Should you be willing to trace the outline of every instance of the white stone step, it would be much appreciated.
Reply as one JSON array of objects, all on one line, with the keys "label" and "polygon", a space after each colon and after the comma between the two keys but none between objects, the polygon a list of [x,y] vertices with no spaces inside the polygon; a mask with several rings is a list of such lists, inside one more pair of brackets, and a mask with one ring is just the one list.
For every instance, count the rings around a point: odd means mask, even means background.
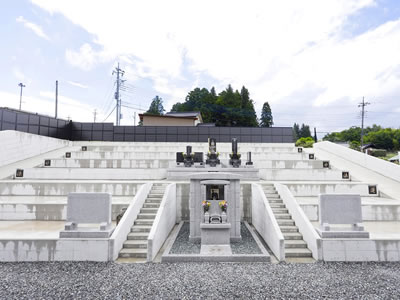
[{"label": "white stone step", "polygon": [[302,240],[302,236],[301,234],[297,232],[297,233],[292,232],[288,232],[286,233],[282,233],[284,237],[285,240]]},{"label": "white stone step", "polygon": [[24,169],[24,173],[23,177],[17,179],[45,179],[74,180],[94,180],[92,179],[101,180],[158,180],[165,179],[167,174],[167,168],[158,168],[156,172],[152,169],[147,168],[125,169],[102,169],[80,168],[31,168],[29,169]]},{"label": "white stone step", "polygon": [[303,257],[312,257],[312,253],[309,249],[305,248],[286,248],[285,251],[285,256],[286,258]]},{"label": "white stone step", "polygon": [[134,221],[134,225],[152,225],[154,221],[154,219],[137,219]]},{"label": "white stone step", "polygon": [[291,215],[287,213],[274,213],[275,217],[278,221],[279,218],[279,220],[286,219],[291,219]]},{"label": "white stone step", "polygon": [[293,225],[284,225],[280,226],[280,229],[282,233],[287,232],[298,232],[298,227]]},{"label": "white stone step", "polygon": [[342,179],[342,171],[329,169],[260,169],[259,174],[260,178],[266,180],[273,180],[286,181],[284,180],[297,181],[307,180],[314,181],[348,181],[351,179]]},{"label": "white stone step", "polygon": [[291,219],[278,219],[276,220],[279,226],[290,226],[295,225],[295,222]]},{"label": "white stone step", "polygon": [[145,182],[139,181],[124,181],[102,180],[2,180],[0,183],[0,195],[5,196],[9,195],[14,196],[63,196],[67,197],[68,194],[73,192],[82,193],[109,193],[115,196],[134,196],[138,190]]},{"label": "white stone step", "polygon": [[174,167],[175,163],[175,159],[108,159],[79,159],[67,158],[65,159],[54,159],[50,160],[50,166],[42,166],[45,168],[91,168],[98,169],[102,168],[111,169],[115,168],[120,169],[133,169],[131,168],[140,169],[144,169],[148,168],[153,169]]},{"label": "white stone step", "polygon": [[156,215],[156,213],[139,213],[137,217],[137,219],[155,219]]},{"label": "white stone step", "polygon": [[148,236],[148,233],[146,232],[132,232],[128,234],[127,239],[130,240],[147,240]]},{"label": "white stone step", "polygon": [[147,249],[147,240],[128,240],[124,242],[123,247],[124,248],[128,248],[143,249]]},{"label": "white stone step", "polygon": [[140,211],[140,213],[149,214],[156,214],[158,210],[158,208],[148,208],[142,207]]},{"label": "white stone step", "polygon": [[271,206],[271,208],[275,215],[276,214],[281,214],[288,213],[288,209],[286,208],[274,208],[276,207],[272,208]]},{"label": "white stone step", "polygon": [[124,248],[120,251],[119,256],[119,257],[124,258],[146,258],[147,256],[147,249],[136,249]]},{"label": "white stone step", "polygon": [[307,243],[303,240],[285,240],[285,247],[286,249],[291,248],[307,248]]},{"label": "white stone step", "polygon": [[152,225],[135,225],[131,228],[131,232],[147,232],[147,233],[151,231]]}]

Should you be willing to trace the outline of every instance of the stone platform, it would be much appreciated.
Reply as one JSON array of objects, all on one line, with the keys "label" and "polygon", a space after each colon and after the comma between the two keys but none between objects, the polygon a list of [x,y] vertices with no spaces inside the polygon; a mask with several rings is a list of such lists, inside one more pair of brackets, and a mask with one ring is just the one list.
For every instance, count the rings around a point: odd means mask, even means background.
[{"label": "stone platform", "polygon": [[241,180],[257,181],[260,180],[259,175],[259,169],[255,168],[248,168],[244,167],[238,168],[226,167],[228,168],[222,167],[195,166],[193,167],[176,167],[167,169],[167,180],[188,180],[189,176],[193,174],[200,173],[208,172],[213,173],[219,172],[230,173],[234,174],[241,175]]}]

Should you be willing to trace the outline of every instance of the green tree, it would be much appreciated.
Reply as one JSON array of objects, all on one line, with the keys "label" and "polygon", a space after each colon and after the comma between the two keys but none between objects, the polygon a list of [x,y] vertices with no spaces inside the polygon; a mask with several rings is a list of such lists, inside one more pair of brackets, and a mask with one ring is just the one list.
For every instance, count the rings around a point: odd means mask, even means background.
[{"label": "green tree", "polygon": [[299,124],[295,123],[294,122],[293,129],[293,135],[295,140],[297,141],[300,137],[300,129]]},{"label": "green tree", "polygon": [[261,114],[260,125],[262,127],[271,127],[273,124],[273,119],[272,112],[270,106],[268,102],[264,102]]},{"label": "green tree", "polygon": [[311,133],[309,125],[306,125],[303,123],[299,131],[299,137],[302,138],[302,137],[304,138],[311,137]]},{"label": "green tree", "polygon": [[154,97],[150,105],[149,110],[145,113],[156,115],[161,115],[163,114],[165,110],[163,106],[163,101],[161,97],[157,96]]},{"label": "green tree", "polygon": [[252,99],[250,99],[250,95],[248,89],[243,86],[240,93],[241,103],[241,110],[240,114],[241,114],[238,124],[239,126],[250,127],[258,127],[258,122],[256,113],[254,107],[254,103]]}]

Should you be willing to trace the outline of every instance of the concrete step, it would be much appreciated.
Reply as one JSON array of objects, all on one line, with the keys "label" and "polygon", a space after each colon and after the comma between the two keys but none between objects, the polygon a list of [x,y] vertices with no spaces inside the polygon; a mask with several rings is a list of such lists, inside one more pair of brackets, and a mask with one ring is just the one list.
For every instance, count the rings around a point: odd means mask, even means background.
[{"label": "concrete step", "polygon": [[137,219],[153,219],[151,220],[155,219],[156,215],[155,213],[139,213],[137,217]]},{"label": "concrete step", "polygon": [[149,225],[151,226],[153,224],[154,220],[152,219],[137,219],[134,221],[134,225]]},{"label": "concrete step", "polygon": [[282,203],[270,203],[270,207],[273,209],[274,208],[286,208],[285,203],[284,205],[282,200]]},{"label": "concrete step", "polygon": [[283,202],[283,200],[281,199],[274,199],[268,198],[269,203],[275,203],[282,204]]},{"label": "concrete step", "polygon": [[130,240],[147,240],[148,236],[148,233],[146,232],[132,232],[128,234],[127,239]]},{"label": "concrete step", "polygon": [[147,240],[128,240],[124,242],[123,247],[124,248],[144,249],[147,249]]},{"label": "concrete step", "polygon": [[330,169],[260,169],[259,173],[260,179],[269,180],[267,179],[273,178],[278,181],[297,181],[305,179],[312,181],[320,181],[318,182],[327,181],[350,181],[350,178],[343,179],[342,175],[342,171]]},{"label": "concrete step", "polygon": [[119,256],[119,257],[124,258],[146,258],[147,256],[147,249],[136,249],[124,248],[120,251]]},{"label": "concrete step", "polygon": [[278,219],[276,220],[279,226],[291,226],[295,225],[295,222],[291,219]]},{"label": "concrete step", "polygon": [[150,199],[148,198],[146,199],[144,204],[155,204],[159,205],[161,203],[162,199]]},{"label": "concrete step", "polygon": [[297,232],[296,233],[292,232],[287,232],[289,233],[282,233],[284,237],[285,240],[302,240],[302,238],[303,238],[301,234]]},{"label": "concrete step", "polygon": [[275,217],[277,220],[280,219],[291,219],[291,215],[287,213],[274,213]]},{"label": "concrete step", "polygon": [[147,198],[154,199],[162,199],[163,195],[164,194],[152,194],[150,193],[147,197]]},{"label": "concrete step", "polygon": [[158,208],[146,208],[142,207],[140,211],[140,213],[149,214],[156,214],[158,210]]},{"label": "concrete step", "polygon": [[265,193],[265,196],[268,198],[274,199],[278,198],[279,199],[280,197],[278,193]]},{"label": "concrete step", "polygon": [[272,210],[274,213],[275,214],[279,214],[288,213],[288,209],[284,208],[272,208]]},{"label": "concrete step", "polygon": [[131,232],[145,232],[149,233],[152,227],[152,225],[135,225],[131,228]]},{"label": "concrete step", "polygon": [[93,180],[94,178],[98,180],[113,180],[117,181],[124,180],[141,180],[145,179],[150,180],[158,180],[165,179],[167,175],[167,168],[158,168],[154,169],[148,168],[123,169],[113,168],[96,168],[98,169],[90,168],[30,168],[28,169],[24,169],[24,174],[22,178],[18,178],[18,181],[29,180],[50,180],[54,179],[61,180]]},{"label": "concrete step", "polygon": [[302,240],[286,240],[285,243],[285,248],[307,248],[307,243]]},{"label": "concrete step", "polygon": [[63,196],[67,197],[68,193],[108,193],[112,194],[114,200],[114,196],[129,196],[133,197],[144,182],[130,181],[125,181],[119,182],[111,180],[2,180],[0,183],[0,195],[5,196],[9,195],[16,196]]},{"label": "concrete step", "polygon": [[280,226],[280,229],[282,233],[291,232],[298,232],[298,227],[293,225],[294,226],[288,226],[282,225],[284,226]]},{"label": "concrete step", "polygon": [[312,257],[312,253],[309,249],[305,248],[298,248],[300,249],[294,248],[289,248],[285,249],[285,256],[286,258],[301,257]]},{"label": "concrete step", "polygon": [[143,204],[143,208],[159,208],[160,204],[159,206],[159,203],[148,203],[146,202]]}]

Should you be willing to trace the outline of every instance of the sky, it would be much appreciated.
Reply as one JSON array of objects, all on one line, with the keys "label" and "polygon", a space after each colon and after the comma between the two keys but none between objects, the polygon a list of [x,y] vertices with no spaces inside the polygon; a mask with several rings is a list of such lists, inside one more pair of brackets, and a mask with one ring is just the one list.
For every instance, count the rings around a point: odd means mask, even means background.
[{"label": "sky", "polygon": [[158,94],[162,98],[167,112],[175,102],[183,102],[189,91],[197,87],[210,89],[213,85],[219,93],[230,84],[239,91],[243,85],[248,88],[259,117],[264,102],[268,101],[271,107],[275,126],[291,126],[295,123],[304,123],[316,128],[319,135],[361,125],[360,103],[363,98],[367,101],[365,126],[374,124],[395,128],[400,128],[400,2],[396,0],[340,0],[224,1],[196,1],[70,0],[0,0],[0,107],[19,108],[20,94],[19,83],[23,83],[22,110],[55,116],[55,81],[59,86],[59,118],[92,123],[96,115],[96,122],[115,122],[115,69],[118,63],[124,71],[124,87],[122,93],[122,125],[132,125],[139,120],[135,115],[148,109],[152,99]]}]

